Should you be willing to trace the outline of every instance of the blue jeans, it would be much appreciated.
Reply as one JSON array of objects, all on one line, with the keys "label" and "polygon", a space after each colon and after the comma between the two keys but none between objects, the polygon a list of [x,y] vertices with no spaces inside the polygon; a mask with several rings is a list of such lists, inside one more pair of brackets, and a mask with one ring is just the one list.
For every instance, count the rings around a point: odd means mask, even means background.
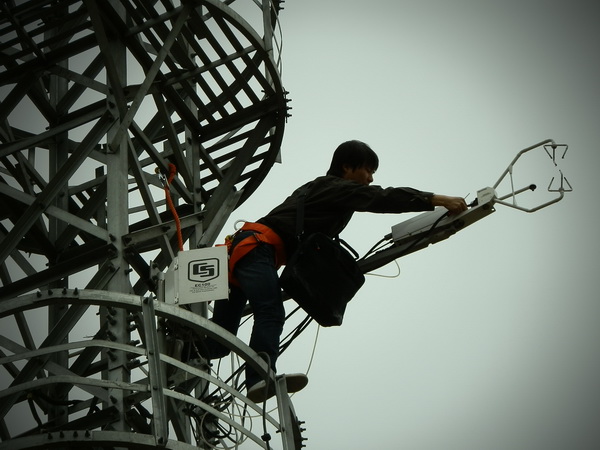
[{"label": "blue jeans", "polygon": [[[239,287],[231,285],[230,296],[228,300],[220,300],[215,302],[212,321],[235,335],[238,330],[246,303],[249,302],[253,312],[254,320],[249,346],[256,352],[268,355],[272,371],[276,372],[276,361],[279,354],[279,343],[285,319],[285,312],[275,262],[275,250],[273,246],[260,242],[259,245],[238,261],[234,269],[234,275],[239,283]],[[211,340],[207,344],[211,357],[222,357],[230,352],[221,345]],[[247,366],[246,371],[246,387],[254,386],[261,379],[251,367]],[[245,237],[253,232],[241,232],[234,241],[233,246]]]}]

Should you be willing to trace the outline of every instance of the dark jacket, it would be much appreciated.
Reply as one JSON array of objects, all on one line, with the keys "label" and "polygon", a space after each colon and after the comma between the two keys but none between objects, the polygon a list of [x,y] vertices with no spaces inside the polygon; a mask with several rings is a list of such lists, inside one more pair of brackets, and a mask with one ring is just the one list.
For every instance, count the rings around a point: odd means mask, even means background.
[{"label": "dark jacket", "polygon": [[[304,208],[304,230],[305,234],[321,232],[331,237],[337,236],[347,225],[355,211],[378,213],[394,213],[428,211],[434,209],[431,203],[432,193],[420,191],[412,188],[384,188],[373,185],[367,186],[335,176],[321,176],[310,182]],[[302,186],[296,190],[281,204],[275,208],[258,222],[268,226],[282,238],[288,256],[292,254],[296,247],[296,214],[297,202]]]}]

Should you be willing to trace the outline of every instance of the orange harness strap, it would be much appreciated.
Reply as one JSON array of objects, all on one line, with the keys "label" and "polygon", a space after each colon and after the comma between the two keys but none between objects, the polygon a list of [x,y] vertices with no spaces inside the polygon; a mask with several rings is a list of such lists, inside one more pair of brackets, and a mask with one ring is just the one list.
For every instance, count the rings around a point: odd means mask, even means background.
[{"label": "orange harness strap", "polygon": [[263,224],[246,222],[238,231],[251,231],[255,232],[241,241],[231,250],[231,246],[232,236],[226,239],[229,251],[228,272],[229,278],[229,282],[237,286],[239,285],[233,274],[236,263],[262,242],[274,246],[276,254],[276,269],[285,264],[286,257],[284,245],[282,239],[271,229]]}]

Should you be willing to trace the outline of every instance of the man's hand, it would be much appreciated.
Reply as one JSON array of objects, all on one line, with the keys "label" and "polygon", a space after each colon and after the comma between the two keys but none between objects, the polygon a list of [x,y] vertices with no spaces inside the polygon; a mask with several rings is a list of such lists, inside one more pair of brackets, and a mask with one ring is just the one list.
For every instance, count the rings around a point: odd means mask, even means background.
[{"label": "man's hand", "polygon": [[466,211],[468,207],[465,201],[462,197],[456,197],[434,194],[431,199],[432,206],[441,206],[445,208],[452,214],[457,214],[461,212]]}]

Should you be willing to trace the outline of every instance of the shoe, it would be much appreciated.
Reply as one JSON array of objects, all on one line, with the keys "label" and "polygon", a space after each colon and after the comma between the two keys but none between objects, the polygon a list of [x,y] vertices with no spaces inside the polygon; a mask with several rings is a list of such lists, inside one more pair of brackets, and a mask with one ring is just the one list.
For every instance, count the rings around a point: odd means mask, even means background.
[{"label": "shoe", "polygon": [[[276,394],[275,386],[274,382],[270,381],[268,391],[267,388],[267,383],[264,379],[249,388],[247,392],[247,397],[255,403],[261,403],[272,397]],[[284,374],[286,382],[287,392],[289,394],[297,392],[303,389],[308,383],[308,378],[305,374]]]},{"label": "shoe", "polygon": [[297,392],[303,389],[308,383],[308,378],[305,374],[297,373],[292,374],[284,374],[286,380],[287,392],[289,394]]}]

